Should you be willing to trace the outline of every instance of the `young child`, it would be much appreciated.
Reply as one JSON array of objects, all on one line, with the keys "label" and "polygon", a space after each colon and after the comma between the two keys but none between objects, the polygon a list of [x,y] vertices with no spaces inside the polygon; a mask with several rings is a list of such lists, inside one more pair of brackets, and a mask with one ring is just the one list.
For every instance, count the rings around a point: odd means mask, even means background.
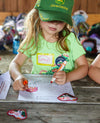
[{"label": "young child", "polygon": [[92,79],[99,84],[100,84],[100,54],[98,54],[98,55],[94,60],[90,66],[88,74],[91,79]]},{"label": "young child", "polygon": [[[32,72],[32,74],[51,74],[56,78],[55,82],[58,84],[64,84],[67,82],[77,80],[82,78],[86,76],[88,71],[88,64],[86,59],[84,55],[85,53],[84,49],[83,48],[80,44],[76,36],[68,29],[69,25],[72,26],[72,22],[71,15],[74,2],[74,0],[37,0],[37,2],[35,6],[36,7],[32,9],[27,16],[26,21],[26,36],[24,40],[21,44],[19,48],[19,52],[16,56],[12,61],[9,67],[9,69],[11,76],[14,80],[13,86],[14,90],[24,90],[28,87],[26,85],[24,88],[23,82],[26,78],[22,75],[21,70],[22,65],[23,65],[27,58],[31,57],[33,65]],[[62,71],[56,72],[57,70],[64,61],[68,61],[66,65]],[[77,68],[75,70],[75,63],[77,64]]]}]

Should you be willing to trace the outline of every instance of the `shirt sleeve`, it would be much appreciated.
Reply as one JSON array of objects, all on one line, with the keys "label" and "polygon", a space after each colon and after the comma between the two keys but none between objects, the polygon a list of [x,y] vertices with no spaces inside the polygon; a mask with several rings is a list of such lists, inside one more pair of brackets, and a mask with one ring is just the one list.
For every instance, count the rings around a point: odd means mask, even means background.
[{"label": "shirt sleeve", "polygon": [[36,49],[34,44],[34,40],[32,39],[28,45],[27,44],[23,44],[25,45],[18,51],[21,52],[27,56],[28,57],[30,57],[35,53]]},{"label": "shirt sleeve", "polygon": [[76,36],[75,37],[74,33],[71,33],[68,38],[69,42],[70,40],[70,45],[69,49],[72,55],[74,61],[81,56],[85,54],[86,54],[86,53],[83,47]]}]

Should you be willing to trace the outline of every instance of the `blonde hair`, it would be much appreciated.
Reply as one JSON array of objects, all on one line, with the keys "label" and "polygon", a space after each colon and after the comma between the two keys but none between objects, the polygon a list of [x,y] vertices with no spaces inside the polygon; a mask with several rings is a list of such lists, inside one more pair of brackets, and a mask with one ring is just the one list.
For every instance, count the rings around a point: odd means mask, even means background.
[{"label": "blonde hair", "polygon": [[[18,50],[19,52],[20,50],[21,49],[26,50],[33,46],[34,45],[35,45],[37,49],[38,41],[38,35],[41,31],[40,26],[40,20],[38,10],[37,10],[33,8],[27,15],[25,21],[26,36],[24,40],[22,42]],[[59,35],[57,43],[59,47],[60,50],[60,46],[63,50],[68,51],[68,49],[67,45],[65,41],[66,37],[70,34],[70,30],[68,28],[69,25],[67,23],[64,28],[60,33],[59,31]],[[30,42],[33,37],[34,39],[34,40],[33,44],[29,47],[27,47]],[[26,44],[26,47],[23,49],[24,44]]]},{"label": "blonde hair", "polygon": [[[31,46],[35,44],[37,47],[38,37],[39,36],[37,36],[40,31],[39,27],[40,29],[39,22],[40,24],[39,20],[40,21],[39,17],[38,12],[36,9],[32,9],[27,15],[25,19],[25,24],[24,22],[25,27],[25,31],[26,35],[24,40],[22,42],[18,50],[18,52],[21,48],[22,50],[25,43],[26,44],[26,48],[23,50],[27,50],[26,49],[31,47]],[[33,37],[34,37],[34,41],[36,42],[32,42],[34,43],[29,47],[27,47]]]}]

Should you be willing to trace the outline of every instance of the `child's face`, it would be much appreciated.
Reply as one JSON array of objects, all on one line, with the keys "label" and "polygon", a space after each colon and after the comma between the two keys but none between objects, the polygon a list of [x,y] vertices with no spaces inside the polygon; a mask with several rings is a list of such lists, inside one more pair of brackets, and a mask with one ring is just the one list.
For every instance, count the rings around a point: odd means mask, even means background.
[{"label": "child's face", "polygon": [[47,21],[49,22],[40,21],[40,25],[42,29],[43,33],[49,34],[51,35],[58,34],[62,29],[63,31],[63,29],[66,24],[65,22],[59,21]]}]

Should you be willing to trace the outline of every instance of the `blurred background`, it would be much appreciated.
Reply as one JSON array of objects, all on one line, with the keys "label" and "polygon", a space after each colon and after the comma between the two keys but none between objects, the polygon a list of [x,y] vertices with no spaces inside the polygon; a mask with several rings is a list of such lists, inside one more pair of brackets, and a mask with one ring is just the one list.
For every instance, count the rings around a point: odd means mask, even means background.
[{"label": "blurred background", "polygon": [[[27,12],[31,10],[33,8],[36,1],[37,0],[0,0],[0,12]],[[74,0],[75,2],[73,3],[75,3],[73,12],[74,11],[79,10],[81,9],[85,11],[89,14],[92,14],[90,13],[95,14],[100,13],[100,0],[94,0],[96,1],[92,0]]]},{"label": "blurred background", "polygon": [[[7,15],[18,15],[20,13],[24,12],[28,12],[33,8],[36,1],[37,0],[0,0],[0,14],[3,16],[0,16],[0,23],[2,23],[2,21],[6,16]],[[96,1],[92,0],[74,0],[75,2],[74,1],[75,5],[74,3],[73,13],[74,12],[78,10],[83,10],[88,14],[100,14],[100,0],[94,0]],[[4,12],[6,13],[1,13]]]},{"label": "blurred background", "polygon": [[[33,8],[36,1],[37,0],[0,0],[0,15],[3,15],[1,16],[0,17],[0,25],[6,16],[7,15],[18,15],[20,13],[24,12],[28,12]],[[78,10],[83,10],[88,14],[100,14],[100,0],[94,0],[96,1],[92,0],[74,0],[75,2],[74,1],[75,5],[74,3],[73,13],[74,12]],[[6,13],[1,13],[4,12]]]}]

